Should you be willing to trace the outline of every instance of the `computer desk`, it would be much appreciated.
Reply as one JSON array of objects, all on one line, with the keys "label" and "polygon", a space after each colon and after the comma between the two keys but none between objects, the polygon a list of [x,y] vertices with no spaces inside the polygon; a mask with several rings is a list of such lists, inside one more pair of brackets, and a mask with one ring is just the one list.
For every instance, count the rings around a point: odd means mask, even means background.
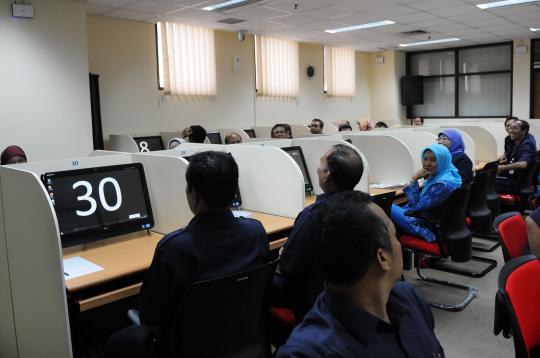
[{"label": "computer desk", "polygon": [[[94,263],[103,268],[101,271],[70,279],[66,276],[65,284],[68,296],[72,303],[76,304],[80,312],[85,311],[138,294],[141,286],[144,273],[150,265],[157,244],[164,235],[153,232],[145,231],[63,249],[63,258],[68,258],[78,256]],[[259,220],[263,225],[270,239],[270,249],[279,248],[280,240],[287,236],[294,224],[295,219],[256,212],[249,217]],[[121,285],[115,284],[122,281]]]}]

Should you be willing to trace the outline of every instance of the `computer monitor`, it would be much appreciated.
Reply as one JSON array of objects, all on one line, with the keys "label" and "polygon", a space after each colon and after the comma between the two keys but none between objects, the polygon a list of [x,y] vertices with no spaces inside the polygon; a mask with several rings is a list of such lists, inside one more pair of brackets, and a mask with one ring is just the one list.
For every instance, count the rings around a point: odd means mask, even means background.
[{"label": "computer monitor", "polygon": [[222,144],[221,137],[219,133],[207,133],[207,136],[211,144]]},{"label": "computer monitor", "polygon": [[[230,205],[230,207],[237,208],[239,208],[242,204],[241,194],[240,193],[239,187],[238,185],[235,191],[235,195]],[[190,162],[191,156],[185,156],[183,157],[186,161]]]},{"label": "computer monitor", "polygon": [[138,147],[140,152],[148,152],[153,151],[164,150],[164,146],[163,144],[162,137],[160,136],[147,136],[145,137],[133,137],[133,138],[137,144]]},{"label": "computer monitor", "polygon": [[56,213],[63,247],[85,243],[123,234],[153,228],[154,222],[143,168],[140,163],[129,164],[92,168],[45,173],[40,177],[48,193]]},{"label": "computer monitor", "polygon": [[305,187],[305,193],[309,193],[313,191],[313,186],[309,174],[304,156],[301,147],[297,146],[291,147],[285,147],[281,149],[286,152],[293,158],[300,168],[304,179]]},{"label": "computer monitor", "polygon": [[244,132],[251,138],[256,138],[255,131],[252,129],[244,129]]},{"label": "computer monitor", "polygon": [[391,208],[393,203],[395,199],[396,192],[392,191],[390,192],[374,195],[372,198],[374,203],[380,207],[385,213],[389,218],[391,215]]}]

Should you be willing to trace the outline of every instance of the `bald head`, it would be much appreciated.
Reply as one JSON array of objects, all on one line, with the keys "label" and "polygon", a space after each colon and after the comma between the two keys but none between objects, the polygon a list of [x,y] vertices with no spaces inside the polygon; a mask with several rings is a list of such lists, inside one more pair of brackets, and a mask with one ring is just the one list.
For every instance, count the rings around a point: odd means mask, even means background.
[{"label": "bald head", "polygon": [[233,133],[229,133],[225,138],[225,144],[235,144],[242,143],[242,139],[240,135],[238,133],[232,132]]}]

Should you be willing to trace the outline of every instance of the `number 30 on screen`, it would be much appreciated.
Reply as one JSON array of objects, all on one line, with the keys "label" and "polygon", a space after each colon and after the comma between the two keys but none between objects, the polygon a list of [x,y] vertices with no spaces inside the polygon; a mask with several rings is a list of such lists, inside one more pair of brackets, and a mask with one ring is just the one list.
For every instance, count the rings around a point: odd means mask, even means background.
[{"label": "number 30 on screen", "polygon": [[[122,202],[122,195],[121,190],[119,184],[117,180],[111,177],[106,177],[100,181],[98,188],[98,194],[100,202],[103,208],[108,211],[115,211],[121,206]],[[74,190],[79,187],[82,186],[86,188],[86,192],[82,195],[77,197],[77,201],[89,201],[90,207],[87,211],[76,210],[76,214],[79,216],[87,216],[91,215],[96,211],[97,207],[97,203],[95,199],[91,195],[93,191],[92,185],[87,181],[79,181],[74,183],[72,187]],[[115,190],[116,194],[116,203],[110,206],[105,197],[104,192],[104,188],[107,183],[112,184]]]}]

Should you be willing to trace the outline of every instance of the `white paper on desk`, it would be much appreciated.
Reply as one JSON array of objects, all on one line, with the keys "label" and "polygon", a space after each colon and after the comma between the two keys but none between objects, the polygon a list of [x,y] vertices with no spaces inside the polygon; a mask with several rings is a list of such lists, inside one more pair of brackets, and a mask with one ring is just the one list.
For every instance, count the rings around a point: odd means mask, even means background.
[{"label": "white paper on desk", "polygon": [[240,217],[244,217],[246,218],[252,215],[253,214],[252,212],[237,210],[232,210],[234,217],[238,218]]},{"label": "white paper on desk", "polygon": [[409,183],[379,183],[377,184],[372,184],[368,187],[375,189],[384,189],[389,188],[402,187],[408,184]]},{"label": "white paper on desk", "polygon": [[63,260],[64,272],[64,276],[65,280],[73,279],[74,278],[103,270],[103,268],[87,260],[77,256],[70,258]]}]

